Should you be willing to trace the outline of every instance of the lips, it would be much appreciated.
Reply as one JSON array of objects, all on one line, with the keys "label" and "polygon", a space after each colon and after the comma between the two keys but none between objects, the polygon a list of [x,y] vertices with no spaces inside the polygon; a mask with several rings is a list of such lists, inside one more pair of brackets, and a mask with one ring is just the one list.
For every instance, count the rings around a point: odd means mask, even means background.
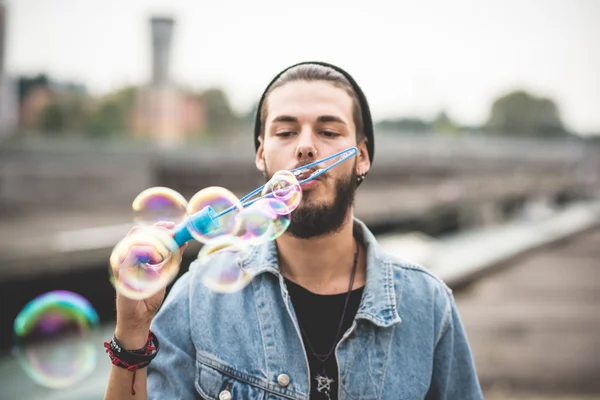
[{"label": "lips", "polygon": [[302,170],[298,173],[296,175],[297,180],[300,181],[304,180],[310,177],[317,169],[317,168],[312,167],[314,168],[310,168]]}]

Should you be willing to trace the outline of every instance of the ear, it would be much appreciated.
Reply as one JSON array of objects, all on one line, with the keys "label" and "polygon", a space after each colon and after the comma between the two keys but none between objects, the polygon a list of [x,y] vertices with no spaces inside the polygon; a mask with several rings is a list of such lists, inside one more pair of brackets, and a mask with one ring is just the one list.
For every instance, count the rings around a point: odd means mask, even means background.
[{"label": "ear", "polygon": [[357,148],[358,148],[357,160],[356,167],[356,174],[359,176],[368,173],[371,165],[367,145],[367,139],[363,138],[358,144]]},{"label": "ear", "polygon": [[263,139],[264,138],[260,137],[258,139],[260,143],[255,156],[255,164],[258,170],[264,174],[266,170],[266,167],[264,157],[264,148]]}]

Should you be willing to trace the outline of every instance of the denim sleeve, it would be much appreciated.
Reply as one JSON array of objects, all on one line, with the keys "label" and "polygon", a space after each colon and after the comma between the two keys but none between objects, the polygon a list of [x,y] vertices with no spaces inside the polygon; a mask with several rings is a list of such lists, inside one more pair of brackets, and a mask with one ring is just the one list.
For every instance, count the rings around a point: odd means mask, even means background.
[{"label": "denim sleeve", "polygon": [[195,377],[196,365],[195,348],[191,338],[189,316],[189,287],[190,283],[189,272],[185,272],[173,286],[159,311],[152,322],[151,329],[158,338],[160,347],[157,355],[148,367],[147,391],[149,400],[160,399],[194,399],[200,397],[195,389]]},{"label": "denim sleeve", "polygon": [[436,345],[434,359],[433,374],[430,388],[426,397],[427,400],[462,399],[460,400],[483,399],[482,393],[468,340],[453,297],[450,293],[440,335]]}]

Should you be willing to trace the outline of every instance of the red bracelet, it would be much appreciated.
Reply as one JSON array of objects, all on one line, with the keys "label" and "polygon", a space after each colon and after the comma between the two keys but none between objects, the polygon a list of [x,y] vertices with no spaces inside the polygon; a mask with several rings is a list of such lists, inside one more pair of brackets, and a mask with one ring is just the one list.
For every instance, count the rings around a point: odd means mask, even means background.
[{"label": "red bracelet", "polygon": [[138,369],[147,367],[156,356],[159,349],[159,343],[157,338],[150,330],[149,333],[147,343],[144,348],[136,350],[125,350],[114,335],[110,342],[105,342],[104,345],[113,365],[126,369],[133,372],[132,384],[131,391],[132,395],[135,395],[134,387],[136,372]]}]

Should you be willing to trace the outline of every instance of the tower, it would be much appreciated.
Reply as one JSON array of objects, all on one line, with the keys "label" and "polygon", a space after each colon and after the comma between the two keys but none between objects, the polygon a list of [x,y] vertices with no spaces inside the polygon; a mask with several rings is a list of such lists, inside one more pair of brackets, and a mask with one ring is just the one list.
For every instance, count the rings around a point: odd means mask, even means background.
[{"label": "tower", "polygon": [[199,101],[181,90],[173,81],[170,75],[170,63],[173,33],[175,24],[174,18],[163,16],[155,16],[150,19],[151,37],[151,76],[149,82],[140,88],[135,102],[131,120],[132,131],[135,136],[149,138],[156,144],[160,146],[175,146],[181,144],[186,137],[197,132],[203,126],[204,120],[203,108]]},{"label": "tower", "polygon": [[152,85],[156,87],[163,87],[169,84],[169,66],[171,51],[171,45],[174,21],[171,17],[154,17],[151,19],[152,39]]}]

